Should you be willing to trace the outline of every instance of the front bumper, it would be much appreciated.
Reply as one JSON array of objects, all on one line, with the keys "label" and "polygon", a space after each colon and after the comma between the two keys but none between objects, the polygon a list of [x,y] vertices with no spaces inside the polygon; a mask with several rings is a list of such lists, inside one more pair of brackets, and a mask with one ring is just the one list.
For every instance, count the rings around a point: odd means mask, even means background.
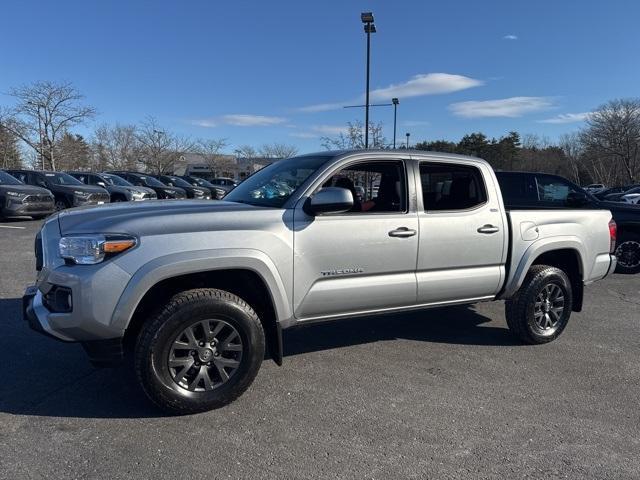
[{"label": "front bumper", "polygon": [[[55,315],[45,307],[42,300],[42,293],[36,285],[27,287],[22,299],[22,306],[23,318],[34,331],[55,339],[66,342],[73,342],[77,340],[70,337],[56,330],[50,323],[50,316]],[[119,365],[124,357],[124,349],[122,337],[91,340],[85,340],[80,342],[88,356],[92,364],[97,367],[106,367]]]},{"label": "front bumper", "polygon": [[20,216],[47,215],[52,214],[55,210],[54,202],[31,202],[27,203],[17,202],[11,200],[6,203],[2,209],[2,215],[7,217],[16,216]]}]

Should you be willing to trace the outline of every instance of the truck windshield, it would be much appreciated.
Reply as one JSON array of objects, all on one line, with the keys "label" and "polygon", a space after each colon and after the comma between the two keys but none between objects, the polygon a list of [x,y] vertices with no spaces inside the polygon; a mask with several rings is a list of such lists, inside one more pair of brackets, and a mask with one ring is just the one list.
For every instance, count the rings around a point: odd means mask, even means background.
[{"label": "truck windshield", "polygon": [[332,156],[303,156],[277,161],[254,174],[241,183],[237,187],[224,197],[225,201],[245,203],[253,205],[278,208],[282,207],[291,195],[319,168],[329,160]]}]

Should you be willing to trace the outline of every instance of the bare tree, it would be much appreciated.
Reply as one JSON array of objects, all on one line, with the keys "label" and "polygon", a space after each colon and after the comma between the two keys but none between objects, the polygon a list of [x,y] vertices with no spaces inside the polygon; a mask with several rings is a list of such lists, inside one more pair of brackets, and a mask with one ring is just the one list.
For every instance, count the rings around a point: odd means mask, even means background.
[{"label": "bare tree", "polygon": [[589,154],[599,158],[608,160],[609,165],[619,161],[624,173],[625,179],[632,183],[636,181],[640,174],[640,99],[620,99],[611,101],[600,107],[587,118],[587,127],[581,134],[581,140]]},{"label": "bare tree", "polygon": [[582,182],[580,164],[581,166],[581,159],[584,152],[580,141],[580,137],[578,133],[575,132],[564,134],[560,137],[559,145],[565,155],[570,173],[571,180],[580,185]]},{"label": "bare tree", "polygon": [[72,127],[82,123],[95,115],[95,109],[82,103],[83,97],[73,85],[67,82],[59,83],[48,81],[41,81],[11,89],[9,93],[17,102],[14,107],[4,111],[0,118],[0,123],[38,153],[45,168],[56,169],[56,157],[55,150],[61,137]]},{"label": "bare tree", "polygon": [[[335,137],[331,137],[325,136],[320,138],[321,144],[326,150],[361,149],[365,149],[364,134],[364,125],[361,121],[347,122],[347,127],[345,132],[341,132]],[[383,135],[383,130],[382,123],[369,125],[369,136],[371,148],[385,148],[386,144],[386,140]]]},{"label": "bare tree", "polygon": [[116,170],[135,170],[142,156],[141,145],[137,137],[137,127],[134,125],[123,125],[117,124],[113,127],[103,124],[96,129],[92,143],[94,162],[93,168],[97,170],[115,169]]},{"label": "bare tree", "polygon": [[253,147],[249,145],[242,145],[240,146],[234,150],[234,152],[238,158],[254,158],[258,157],[258,151]]},{"label": "bare tree", "polygon": [[224,148],[228,145],[226,137],[221,139],[199,139],[194,148],[197,153],[207,165],[210,171],[215,175],[229,170],[233,163],[233,161],[228,156],[221,153]]},{"label": "bare tree", "polygon": [[194,143],[189,139],[184,137],[180,137],[162,128],[154,117],[149,117],[140,127],[137,132],[137,138],[141,147],[141,154],[140,161],[149,172],[159,174],[172,172],[175,164],[183,154],[193,151],[194,147]]},{"label": "bare tree", "polygon": [[272,143],[263,145],[259,150],[259,155],[265,158],[280,159],[289,158],[294,156],[298,153],[298,149],[294,146],[281,143]]}]

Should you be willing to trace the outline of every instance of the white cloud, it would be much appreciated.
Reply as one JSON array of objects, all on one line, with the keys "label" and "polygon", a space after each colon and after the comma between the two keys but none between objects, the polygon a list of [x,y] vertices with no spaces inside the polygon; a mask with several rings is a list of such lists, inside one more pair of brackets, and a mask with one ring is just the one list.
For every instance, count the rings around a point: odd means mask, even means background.
[{"label": "white cloud", "polygon": [[281,117],[245,114],[231,114],[229,115],[225,115],[221,118],[227,125],[242,126],[269,126],[281,124],[287,121],[287,119]]},{"label": "white cloud", "polygon": [[592,112],[583,112],[581,113],[572,113],[560,114],[554,117],[538,121],[538,123],[558,124],[562,124],[582,122],[588,119]]},{"label": "white cloud", "polygon": [[246,114],[228,114],[220,117],[197,119],[191,121],[190,123],[197,126],[208,128],[213,128],[223,124],[228,125],[245,127],[262,126],[269,126],[278,125],[286,122],[288,119],[280,117]]},{"label": "white cloud", "polygon": [[[390,101],[394,96],[401,99],[419,96],[443,94],[450,93],[482,85],[485,82],[461,75],[442,73],[417,74],[406,82],[395,84],[383,88],[373,89],[370,93],[371,101]],[[310,113],[334,110],[342,108],[346,105],[363,102],[363,96],[356,99],[348,101],[317,104],[299,108],[298,111]]]},{"label": "white cloud", "polygon": [[518,36],[517,36],[513,34],[510,34],[503,36],[503,39],[506,40],[518,40]]},{"label": "white cloud", "polygon": [[506,117],[515,118],[529,113],[546,110],[554,106],[551,99],[547,97],[511,97],[511,98],[481,101],[470,101],[454,103],[449,106],[454,115],[467,118],[498,117]]},{"label": "white cloud", "polygon": [[389,86],[371,91],[371,97],[375,100],[389,100],[393,97],[403,98],[450,93],[482,85],[485,82],[464,76],[443,73],[417,74],[406,82]]}]

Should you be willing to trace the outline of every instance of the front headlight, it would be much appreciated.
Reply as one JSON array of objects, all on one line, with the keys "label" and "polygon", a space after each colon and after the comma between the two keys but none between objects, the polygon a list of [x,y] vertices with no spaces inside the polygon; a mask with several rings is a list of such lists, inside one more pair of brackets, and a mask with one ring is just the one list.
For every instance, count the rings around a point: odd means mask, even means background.
[{"label": "front headlight", "polygon": [[135,246],[137,242],[136,238],[128,235],[111,235],[96,234],[92,235],[82,235],[62,237],[59,241],[59,253],[62,258],[69,260],[76,264],[83,265],[88,265],[100,263],[108,256],[118,254]]},{"label": "front headlight", "polygon": [[81,198],[85,199],[89,197],[90,193],[79,191],[74,191],[74,195],[80,198]]},{"label": "front headlight", "polygon": [[29,194],[27,194],[20,192],[7,191],[6,194],[9,196],[16,198],[24,198]]},{"label": "front headlight", "polygon": [[144,192],[137,191],[133,191],[132,193],[132,197],[135,199],[140,199],[144,198]]}]

